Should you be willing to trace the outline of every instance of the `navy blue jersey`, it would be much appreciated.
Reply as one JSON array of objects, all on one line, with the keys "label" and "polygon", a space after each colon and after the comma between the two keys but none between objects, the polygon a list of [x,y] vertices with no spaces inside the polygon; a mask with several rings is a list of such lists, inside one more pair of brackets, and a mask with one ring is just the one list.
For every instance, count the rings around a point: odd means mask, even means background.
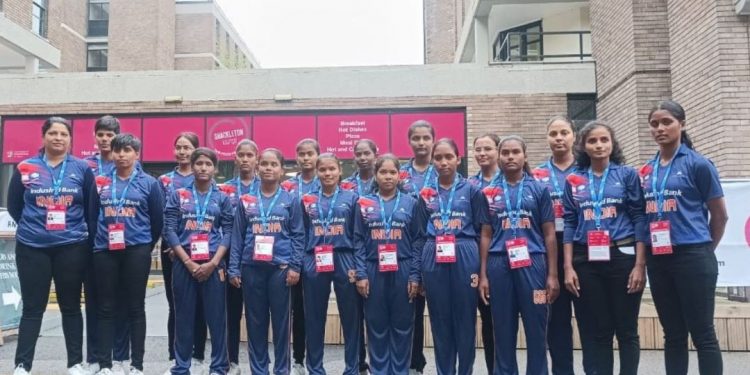
[{"label": "navy blue jersey", "polygon": [[232,206],[236,209],[242,196],[247,195],[256,195],[260,187],[260,179],[256,176],[249,185],[242,184],[240,177],[235,177],[218,186],[219,190],[229,197]]},{"label": "navy blue jersey", "polygon": [[246,195],[241,198],[242,205],[238,207],[232,237],[233,246],[230,252],[230,259],[229,272],[230,276],[240,276],[240,265],[250,265],[256,262],[253,258],[256,236],[274,236],[273,255],[272,265],[287,265],[296,272],[300,271],[305,242],[305,234],[300,201],[293,193],[281,189],[275,203],[270,211],[265,224],[260,209],[260,200],[262,199],[263,210],[268,211],[275,195],[271,197],[267,197],[260,193],[254,196]]},{"label": "navy blue jersey", "polygon": [[[424,242],[424,233],[419,223],[415,218],[418,203],[417,199],[410,195],[402,193],[400,198],[394,197],[384,202],[384,206],[381,208],[379,195],[374,194],[359,198],[359,212],[355,214],[355,244],[357,263],[357,279],[367,279],[366,261],[378,262],[378,246],[389,243],[396,244],[398,260],[413,260],[412,267],[409,273],[409,281],[421,282],[421,253]],[[390,218],[390,233],[386,235],[386,218]]]},{"label": "navy blue jersey", "polygon": [[[354,215],[358,211],[357,200],[358,195],[352,191],[338,189],[338,193],[331,196],[327,196],[318,192],[302,195],[302,204],[304,223],[306,235],[306,243],[305,250],[310,253],[318,246],[324,244],[333,245],[334,250],[347,249],[354,249],[353,237],[354,233]],[[333,202],[333,208],[329,222],[329,211]],[[332,202],[335,195],[336,201]]]},{"label": "navy blue jersey", "polygon": [[368,180],[362,180],[359,176],[359,172],[355,172],[353,175],[345,179],[341,184],[341,188],[347,190],[353,191],[359,196],[365,196],[371,194],[373,189],[375,180],[374,175]]},{"label": "navy blue jersey", "polygon": [[[216,185],[212,184],[210,190],[206,193],[195,192],[192,184],[187,187],[177,189],[167,197],[164,219],[164,237],[169,247],[181,245],[188,254],[190,250],[191,236],[201,234],[208,234],[209,244],[209,253],[213,255],[218,249],[222,245],[228,248],[231,240],[230,234],[232,230],[234,210],[228,197],[219,191]],[[202,211],[205,206],[205,216]]]},{"label": "navy blue jersey", "polygon": [[[457,239],[462,238],[468,238],[478,240],[481,232],[481,226],[485,224],[491,224],[488,209],[487,201],[479,188],[473,185],[459,175],[455,176],[455,192],[451,203],[451,188],[447,189],[441,187],[435,188],[431,186],[424,187],[419,194],[421,212],[417,215],[420,225],[424,225],[426,233],[429,237],[446,234],[455,235]],[[441,201],[444,208],[444,216],[441,212]]]},{"label": "navy blue jersey", "polygon": [[114,194],[116,199],[113,199],[113,172],[108,176],[98,176],[104,179],[99,195],[99,216],[97,234],[95,240],[94,251],[106,251],[109,247],[108,229],[110,224],[120,223],[124,224],[125,244],[129,246],[155,243],[163,229],[164,198],[160,184],[156,179],[136,167],[131,181],[114,176]]},{"label": "navy blue jersey", "polygon": [[[645,204],[637,172],[631,167],[610,163],[608,176],[605,185],[601,208],[601,230],[608,230],[612,242],[633,237],[638,241],[646,242],[647,238],[645,211]],[[595,205],[590,191],[592,185],[598,195],[602,177],[595,176],[591,184],[588,177],[588,169],[577,168],[566,179],[565,190],[563,198],[565,224],[564,229],[563,242],[586,244],[588,240],[588,232],[596,229]]]},{"label": "navy blue jersey", "polygon": [[413,166],[413,160],[410,160],[400,168],[400,173],[399,178],[402,190],[407,193],[414,195],[416,197],[423,187],[428,186],[435,186],[437,182],[437,174],[432,164],[424,171],[422,172],[417,171]]},{"label": "navy blue jersey", "polygon": [[497,172],[490,180],[485,179],[483,176],[481,171],[475,175],[468,178],[468,181],[473,185],[478,187],[482,189],[490,185],[495,179],[499,178],[499,172],[500,174],[499,168]]},{"label": "navy blue jersey", "polygon": [[[662,220],[669,220],[672,244],[677,245],[695,244],[712,242],[708,219],[708,211],[706,202],[724,196],[718,173],[714,165],[707,159],[698,153],[683,145],[678,150],[673,160],[670,172],[668,166],[661,166],[657,167],[658,176],[654,176],[654,163],[658,161],[658,156],[653,160],[640,169],[640,174],[646,202],[646,213],[648,222],[658,221],[657,202],[653,187],[655,181],[657,193],[663,191],[663,203],[661,204]],[[666,183],[662,191],[662,185],[668,172]]]},{"label": "navy blue jersey", "polygon": [[96,154],[82,159],[85,160],[95,176],[110,176],[112,172],[115,168],[114,162],[111,160],[102,159],[100,154]]},{"label": "navy blue jersey", "polygon": [[[506,191],[501,183],[502,179],[483,189],[482,191],[487,200],[493,228],[493,235],[489,252],[506,252],[506,241],[521,237],[526,238],[529,253],[541,253],[546,252],[542,224],[555,221],[554,214],[552,208],[552,203],[548,189],[542,184],[526,174],[523,179],[523,190],[519,209],[518,195],[521,182],[514,185],[508,184]],[[507,203],[509,199],[512,210],[508,210]],[[516,230],[511,229],[515,226]]]},{"label": "navy blue jersey", "polygon": [[178,167],[174,170],[165,174],[161,175],[158,179],[161,183],[164,195],[167,200],[171,196],[174,191],[178,189],[187,187],[192,185],[194,181],[194,176],[191,171],[191,173],[187,175],[183,175],[178,172]]},{"label": "navy blue jersey", "polygon": [[[41,156],[30,158],[19,163],[12,177],[8,192],[8,211],[18,225],[16,235],[17,241],[32,247],[48,247],[59,246],[87,240],[92,241],[96,230],[96,192],[94,176],[86,162],[67,154],[64,161],[51,169]],[[47,230],[47,211],[50,206],[66,206],[65,230]],[[55,189],[55,180],[59,183],[59,189]]]},{"label": "navy blue jersey", "polygon": [[320,187],[320,183],[316,175],[310,182],[305,182],[300,173],[294,177],[286,180],[281,183],[281,187],[288,192],[293,194],[298,199],[303,195],[312,192],[316,192]]},{"label": "navy blue jersey", "polygon": [[556,212],[554,211],[555,207],[563,208],[563,204],[562,199],[563,199],[565,183],[567,177],[575,168],[575,164],[573,164],[565,170],[560,170],[552,161],[552,157],[546,162],[541,164],[532,171],[535,180],[545,184],[548,190],[549,190],[553,206],[553,213],[555,213],[555,217],[562,217],[563,212],[560,210]]}]

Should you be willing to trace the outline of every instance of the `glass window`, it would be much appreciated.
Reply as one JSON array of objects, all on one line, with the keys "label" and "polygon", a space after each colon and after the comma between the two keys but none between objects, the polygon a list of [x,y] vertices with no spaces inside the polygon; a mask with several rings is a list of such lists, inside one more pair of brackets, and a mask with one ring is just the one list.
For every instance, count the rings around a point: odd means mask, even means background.
[{"label": "glass window", "polygon": [[48,0],[33,0],[32,9],[32,31],[39,35],[43,37],[47,37]]},{"label": "glass window", "polygon": [[597,119],[596,103],[597,95],[595,92],[590,94],[567,94],[567,102],[568,116],[573,122],[576,129],[580,129],[582,127],[588,122]]},{"label": "glass window", "polygon": [[87,47],[87,71],[107,71],[108,63],[108,43],[90,43]]},{"label": "glass window", "polygon": [[540,61],[543,54],[542,25],[540,20],[532,23],[499,32],[493,48],[495,61]]},{"label": "glass window", "polygon": [[88,36],[108,36],[109,7],[109,0],[89,0],[88,15]]}]

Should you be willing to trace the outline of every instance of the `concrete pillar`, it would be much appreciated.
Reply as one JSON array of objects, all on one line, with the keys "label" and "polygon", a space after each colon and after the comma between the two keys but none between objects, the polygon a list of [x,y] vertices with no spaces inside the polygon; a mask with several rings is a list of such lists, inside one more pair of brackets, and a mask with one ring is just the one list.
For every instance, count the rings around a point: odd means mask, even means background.
[{"label": "concrete pillar", "polygon": [[25,61],[25,73],[28,74],[37,74],[39,71],[39,59],[33,56],[26,56]]},{"label": "concrete pillar", "polygon": [[488,26],[488,17],[476,17],[474,20],[474,38],[475,50],[474,61],[475,63],[485,65],[489,63],[491,57],[490,50],[490,42]]}]

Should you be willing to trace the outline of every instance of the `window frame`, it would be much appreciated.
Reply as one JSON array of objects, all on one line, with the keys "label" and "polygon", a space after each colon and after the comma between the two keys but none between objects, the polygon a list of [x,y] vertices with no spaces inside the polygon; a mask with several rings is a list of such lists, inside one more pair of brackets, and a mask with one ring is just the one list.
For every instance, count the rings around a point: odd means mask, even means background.
[{"label": "window frame", "polygon": [[[92,42],[86,44],[86,72],[101,72],[108,71],[108,42]],[[93,51],[106,51],[107,55],[106,56],[107,61],[104,67],[92,67],[90,64],[90,53]]]}]

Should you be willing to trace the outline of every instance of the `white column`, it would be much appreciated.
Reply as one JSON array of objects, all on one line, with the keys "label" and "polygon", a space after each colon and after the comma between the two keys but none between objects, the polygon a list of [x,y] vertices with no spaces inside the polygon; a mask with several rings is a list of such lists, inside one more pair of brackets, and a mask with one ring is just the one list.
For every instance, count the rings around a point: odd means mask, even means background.
[{"label": "white column", "polygon": [[39,71],[39,59],[33,56],[26,56],[25,60],[25,73],[28,74],[37,74]]},{"label": "white column", "polygon": [[488,16],[476,17],[474,20],[474,43],[475,51],[474,62],[478,64],[487,65],[490,60],[490,48],[488,24]]}]

